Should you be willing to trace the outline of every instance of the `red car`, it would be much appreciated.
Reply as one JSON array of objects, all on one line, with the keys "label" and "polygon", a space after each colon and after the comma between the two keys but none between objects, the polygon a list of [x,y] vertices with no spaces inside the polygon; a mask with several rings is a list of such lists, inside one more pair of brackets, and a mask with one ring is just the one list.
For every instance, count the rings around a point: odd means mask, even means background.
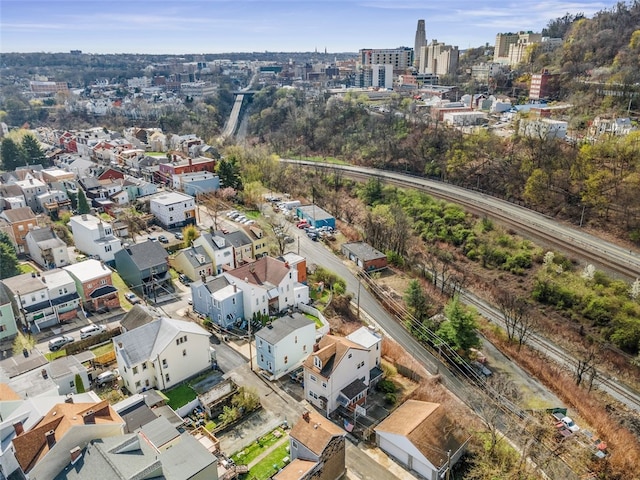
[{"label": "red car", "polygon": [[302,220],[296,224],[297,228],[302,229],[308,226],[309,224],[307,220]]}]

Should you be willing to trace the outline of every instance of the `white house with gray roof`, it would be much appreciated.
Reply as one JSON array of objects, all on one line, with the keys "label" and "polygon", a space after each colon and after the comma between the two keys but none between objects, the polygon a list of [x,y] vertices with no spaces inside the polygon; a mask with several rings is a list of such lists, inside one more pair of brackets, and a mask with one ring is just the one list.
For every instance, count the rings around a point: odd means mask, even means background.
[{"label": "white house with gray roof", "polygon": [[76,248],[87,255],[96,257],[105,262],[113,262],[115,254],[123,248],[120,239],[114,236],[113,229],[110,223],[104,222],[100,219],[92,215],[86,214],[71,217],[69,225],[72,231]]},{"label": "white house with gray roof", "polygon": [[25,238],[30,257],[39,265],[46,269],[66,266],[70,264],[70,260],[66,243],[57,236],[51,227],[45,228],[37,228],[28,232]]},{"label": "white house with gray roof", "polygon": [[202,247],[213,261],[213,266],[215,269],[215,274],[218,275],[222,273],[224,269],[231,269],[235,267],[234,258],[234,246],[222,236],[207,232],[202,234],[201,236],[194,240],[193,245],[197,247]]},{"label": "white house with gray roof", "polygon": [[211,367],[209,343],[210,333],[195,323],[163,317],[113,338],[119,371],[129,392],[135,393],[154,388],[166,390]]},{"label": "white house with gray roof", "polygon": [[315,322],[299,313],[294,313],[275,320],[269,325],[255,333],[255,337],[257,362],[259,366],[270,380],[275,380],[300,366],[312,351],[316,336]]}]

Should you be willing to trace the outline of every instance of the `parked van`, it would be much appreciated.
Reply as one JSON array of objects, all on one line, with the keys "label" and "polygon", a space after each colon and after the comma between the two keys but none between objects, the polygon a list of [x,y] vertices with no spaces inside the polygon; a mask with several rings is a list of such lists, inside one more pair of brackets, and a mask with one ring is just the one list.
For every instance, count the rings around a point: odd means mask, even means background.
[{"label": "parked van", "polygon": [[91,337],[98,334],[102,333],[107,330],[106,326],[102,325],[91,324],[91,325],[84,327],[80,331],[80,338],[83,339]]},{"label": "parked van", "polygon": [[52,339],[48,342],[49,351],[54,352],[66,345],[73,342],[75,340],[71,337],[66,335],[61,335],[63,336],[56,337]]}]

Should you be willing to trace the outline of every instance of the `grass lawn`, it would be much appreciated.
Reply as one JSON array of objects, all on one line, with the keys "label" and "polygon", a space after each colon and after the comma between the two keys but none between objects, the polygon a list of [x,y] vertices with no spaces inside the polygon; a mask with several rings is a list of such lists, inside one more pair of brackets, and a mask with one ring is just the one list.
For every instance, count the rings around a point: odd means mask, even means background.
[{"label": "grass lawn", "polygon": [[[283,430],[281,428],[277,428],[262,437],[257,441],[249,445],[239,452],[237,452],[231,457],[238,465],[247,465],[272,445],[274,444],[285,435]],[[280,437],[275,436],[275,432],[280,432]]]},{"label": "grass lawn", "polygon": [[349,165],[349,163],[343,160],[338,159],[333,157],[324,157],[314,156],[312,157],[300,157],[300,160],[307,161],[324,163],[328,163],[342,165]]},{"label": "grass lawn", "polygon": [[112,280],[113,286],[118,289],[118,294],[121,307],[125,310],[130,310],[132,307],[128,300],[125,299],[124,295],[129,289],[125,283],[116,271],[112,271]]},{"label": "grass lawn", "polygon": [[320,328],[323,327],[323,324],[319,318],[309,313],[304,313],[304,316],[315,322],[316,328]]},{"label": "grass lawn", "polygon": [[165,395],[169,398],[168,403],[173,409],[177,409],[185,405],[192,400],[194,400],[197,396],[196,392],[187,384],[184,384],[165,392]]},{"label": "grass lawn", "polygon": [[247,210],[249,211],[245,211],[244,214],[247,218],[255,220],[259,218],[260,216],[260,211],[258,210]]},{"label": "grass lawn", "polygon": [[91,349],[91,350],[97,358],[98,357],[106,353],[110,352],[114,350],[114,346],[112,342],[102,345]]},{"label": "grass lawn", "polygon": [[23,263],[18,265],[18,267],[22,274],[27,273],[35,272],[36,270],[33,266],[27,263]]},{"label": "grass lawn", "polygon": [[259,463],[249,470],[249,478],[254,478],[260,480],[267,480],[279,470],[285,466],[283,459],[289,455],[288,449],[288,443],[285,443],[277,448],[266,457]]}]

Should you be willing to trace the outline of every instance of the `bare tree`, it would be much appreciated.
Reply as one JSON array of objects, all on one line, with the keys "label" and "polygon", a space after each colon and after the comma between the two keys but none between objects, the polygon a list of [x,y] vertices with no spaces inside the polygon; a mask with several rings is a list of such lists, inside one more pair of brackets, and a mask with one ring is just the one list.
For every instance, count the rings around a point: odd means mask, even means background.
[{"label": "bare tree", "polygon": [[522,298],[517,296],[506,290],[499,290],[493,294],[493,298],[502,314],[508,340],[511,341],[515,340],[517,326],[520,322],[522,317],[526,314],[526,301]]},{"label": "bare tree", "polygon": [[597,359],[597,349],[595,346],[591,346],[584,350],[576,357],[577,361],[574,376],[576,385],[580,386],[585,380],[589,382],[589,391],[592,388],[597,374],[595,367]]},{"label": "bare tree", "polygon": [[288,234],[292,225],[281,216],[269,216],[269,218],[266,218],[266,222],[274,234],[276,245],[279,255],[283,255],[285,252],[287,244],[287,240],[291,238]]}]

